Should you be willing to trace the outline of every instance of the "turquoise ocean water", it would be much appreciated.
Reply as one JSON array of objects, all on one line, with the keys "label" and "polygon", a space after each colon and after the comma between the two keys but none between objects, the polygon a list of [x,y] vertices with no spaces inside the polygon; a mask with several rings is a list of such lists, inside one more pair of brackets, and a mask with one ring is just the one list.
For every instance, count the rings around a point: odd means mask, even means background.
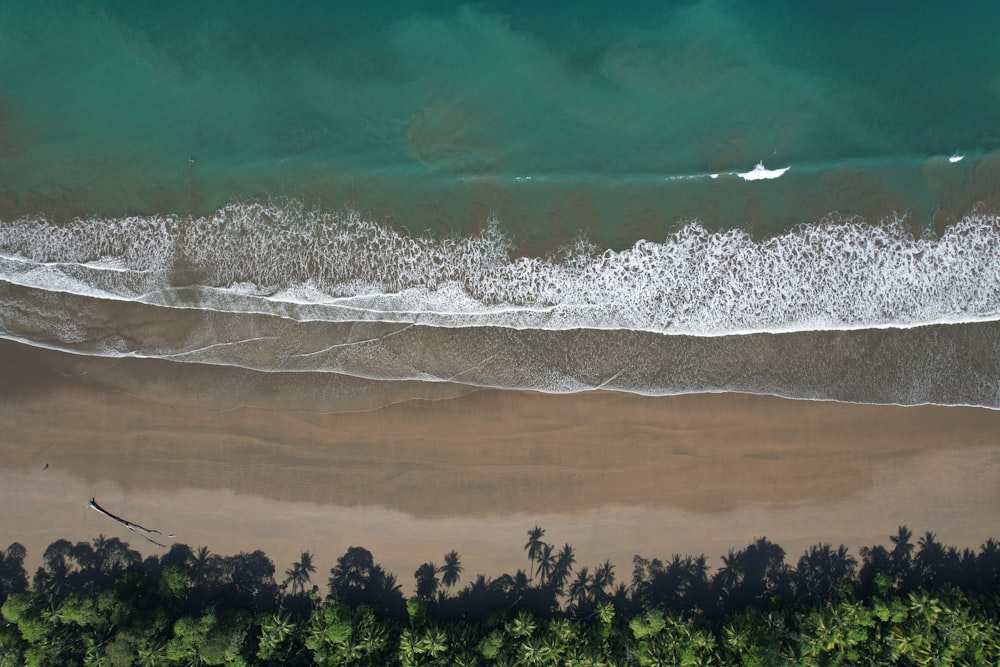
[{"label": "turquoise ocean water", "polygon": [[771,2],[507,3],[37,2],[7,0],[0,10],[0,336],[84,354],[172,358],[276,371],[299,370],[555,391],[607,388],[652,394],[704,391],[746,391],[863,402],[1000,405],[1000,125],[1000,5],[989,2],[894,4]]}]

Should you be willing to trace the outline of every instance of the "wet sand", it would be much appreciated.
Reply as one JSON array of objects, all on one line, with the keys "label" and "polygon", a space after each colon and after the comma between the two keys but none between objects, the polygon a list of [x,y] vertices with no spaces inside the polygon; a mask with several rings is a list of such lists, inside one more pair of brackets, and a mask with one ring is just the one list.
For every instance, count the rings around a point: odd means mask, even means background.
[{"label": "wet sand", "polygon": [[612,558],[622,579],[630,575],[632,554],[666,557],[675,552],[718,556],[763,534],[785,547],[791,562],[809,545],[821,541],[845,544],[854,551],[863,544],[884,543],[902,522],[919,534],[932,529],[946,543],[976,547],[988,536],[1000,534],[1000,411],[969,408],[863,406],[727,394],[651,398],[605,392],[561,396],[473,389],[448,384],[380,383],[330,376],[258,373],[167,361],[99,359],[66,355],[2,341],[0,351],[0,496],[7,509],[0,518],[1,534],[26,545],[33,560],[55,538],[90,539],[99,533],[120,537],[147,554],[158,549],[86,506],[91,495],[114,514],[223,554],[263,548],[282,572],[304,548],[317,554],[319,584],[334,561],[349,545],[366,545],[409,591],[416,566],[453,548],[462,553],[467,578],[479,571],[493,575],[528,565],[522,550],[526,530],[538,522],[553,542],[574,544],[581,566]]}]

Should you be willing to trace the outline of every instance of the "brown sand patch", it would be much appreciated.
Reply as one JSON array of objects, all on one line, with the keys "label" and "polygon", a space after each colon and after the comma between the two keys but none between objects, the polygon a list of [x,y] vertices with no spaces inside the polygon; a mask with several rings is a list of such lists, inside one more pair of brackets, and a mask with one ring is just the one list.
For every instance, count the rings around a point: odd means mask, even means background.
[{"label": "brown sand patch", "polygon": [[165,362],[79,358],[6,343],[0,345],[0,468],[5,505],[15,508],[0,521],[6,535],[38,546],[65,535],[117,534],[118,527],[85,508],[91,494],[122,517],[222,551],[263,547],[277,560],[296,557],[296,549],[313,548],[332,559],[351,543],[387,551],[404,578],[422,561],[454,548],[477,554],[483,564],[467,571],[520,567],[517,554],[525,530],[536,521],[548,526],[552,539],[572,542],[598,560],[613,556],[627,570],[630,554],[667,555],[669,551],[720,553],[764,533],[793,551],[819,540],[858,544],[883,540],[900,523],[937,531],[943,539],[972,546],[996,531],[1000,512],[1000,412],[970,408],[861,406],[727,394],[654,398],[602,392],[560,396],[411,383],[379,383],[309,376],[246,373],[230,369]]},{"label": "brown sand patch", "polygon": [[[475,515],[535,511],[573,512],[614,504],[679,508],[695,511],[729,511],[747,503],[791,504],[835,499],[865,489],[883,471],[923,452],[995,443],[1000,413],[972,408],[901,408],[785,400],[751,395],[700,395],[657,398],[598,392],[570,396],[482,390],[460,395],[461,388],[352,382],[370,393],[316,400],[308,376],[280,376],[166,362],[68,358],[70,363],[46,373],[26,362],[7,388],[10,399],[0,415],[4,435],[0,450],[5,466],[34,468],[46,462],[93,483],[110,480],[130,492],[184,488],[221,488],[283,500],[388,507],[421,516]],[[423,390],[424,398],[410,399],[406,390]]]},{"label": "brown sand patch", "polygon": [[411,573],[427,559],[440,563],[442,554],[453,548],[461,552],[468,582],[477,572],[493,576],[528,566],[522,547],[527,529],[536,524],[548,529],[545,538],[560,545],[567,541],[576,548],[580,566],[591,566],[608,559],[617,564],[618,579],[628,580],[633,554],[664,558],[673,553],[706,553],[713,568],[730,548],[740,548],[763,534],[783,546],[791,563],[811,545],[823,541],[846,544],[855,555],[861,545],[886,544],[898,524],[908,524],[918,535],[930,528],[944,543],[976,547],[989,535],[997,534],[1000,453],[995,446],[927,454],[886,470],[871,487],[841,500],[787,507],[753,503],[730,512],[699,513],[668,508],[609,506],[564,514],[544,510],[507,514],[502,506],[490,517],[463,516],[459,505],[449,517],[426,518],[384,508],[283,501],[221,489],[128,492],[109,482],[90,484],[68,473],[50,470],[0,470],[0,486],[6,509],[0,521],[8,540],[19,539],[28,549],[30,562],[36,566],[45,547],[55,539],[88,540],[101,533],[125,540],[145,554],[163,553],[112,521],[87,508],[87,498],[95,494],[103,506],[132,521],[177,536],[166,541],[209,546],[214,552],[227,554],[262,549],[275,561],[279,574],[307,549],[317,556],[318,572],[313,581],[322,587],[335,560],[350,545],[365,545],[399,580],[407,594],[412,589]]}]

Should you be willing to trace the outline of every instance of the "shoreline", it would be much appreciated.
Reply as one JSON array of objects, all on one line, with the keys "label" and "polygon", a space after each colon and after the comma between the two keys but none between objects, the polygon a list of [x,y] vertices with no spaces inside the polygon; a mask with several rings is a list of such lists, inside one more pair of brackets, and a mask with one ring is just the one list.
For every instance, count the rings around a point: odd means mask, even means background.
[{"label": "shoreline", "polygon": [[346,378],[264,374],[160,361],[81,358],[5,342],[0,343],[0,366],[8,370],[0,392],[0,467],[6,505],[17,508],[0,521],[3,533],[27,545],[31,561],[55,538],[90,539],[100,532],[123,539],[144,553],[151,547],[86,507],[91,495],[117,515],[220,553],[262,548],[281,570],[307,548],[331,565],[348,545],[365,545],[408,587],[410,569],[455,547],[468,557],[467,573],[511,571],[523,565],[523,532],[538,522],[553,540],[573,543],[585,564],[611,558],[627,578],[632,554],[664,558],[673,553],[706,553],[711,560],[764,534],[787,549],[790,562],[813,542],[842,542],[855,552],[860,545],[884,543],[898,524],[936,532],[944,542],[974,548],[997,531],[1000,507],[1000,412],[977,408],[868,406],[735,394],[646,397],[608,392],[556,395],[416,383],[379,383]]}]

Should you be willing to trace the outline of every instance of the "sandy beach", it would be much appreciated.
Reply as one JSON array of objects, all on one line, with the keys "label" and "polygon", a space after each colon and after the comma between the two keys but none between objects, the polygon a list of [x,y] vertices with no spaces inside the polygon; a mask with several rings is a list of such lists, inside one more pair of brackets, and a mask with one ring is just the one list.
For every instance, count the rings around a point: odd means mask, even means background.
[{"label": "sandy beach", "polygon": [[6,542],[21,541],[35,560],[52,540],[118,536],[147,554],[158,549],[86,506],[91,495],[114,514],[220,553],[264,549],[282,572],[302,549],[313,551],[321,568],[317,583],[348,545],[364,545],[409,589],[416,566],[453,548],[462,552],[467,576],[480,572],[494,575],[528,565],[521,548],[526,530],[538,523],[553,542],[574,544],[581,565],[613,559],[621,578],[629,578],[632,555],[666,557],[675,552],[718,556],[763,534],[785,547],[793,563],[808,545],[822,541],[858,546],[886,542],[898,524],[906,523],[918,534],[931,529],[946,543],[976,548],[986,537],[1000,534],[1000,412],[973,408],[865,406],[724,393],[655,398],[605,392],[565,395],[479,390],[449,384],[379,383],[332,376],[257,373],[193,364],[77,357],[4,342],[0,344],[0,495],[7,509],[0,520]]}]

